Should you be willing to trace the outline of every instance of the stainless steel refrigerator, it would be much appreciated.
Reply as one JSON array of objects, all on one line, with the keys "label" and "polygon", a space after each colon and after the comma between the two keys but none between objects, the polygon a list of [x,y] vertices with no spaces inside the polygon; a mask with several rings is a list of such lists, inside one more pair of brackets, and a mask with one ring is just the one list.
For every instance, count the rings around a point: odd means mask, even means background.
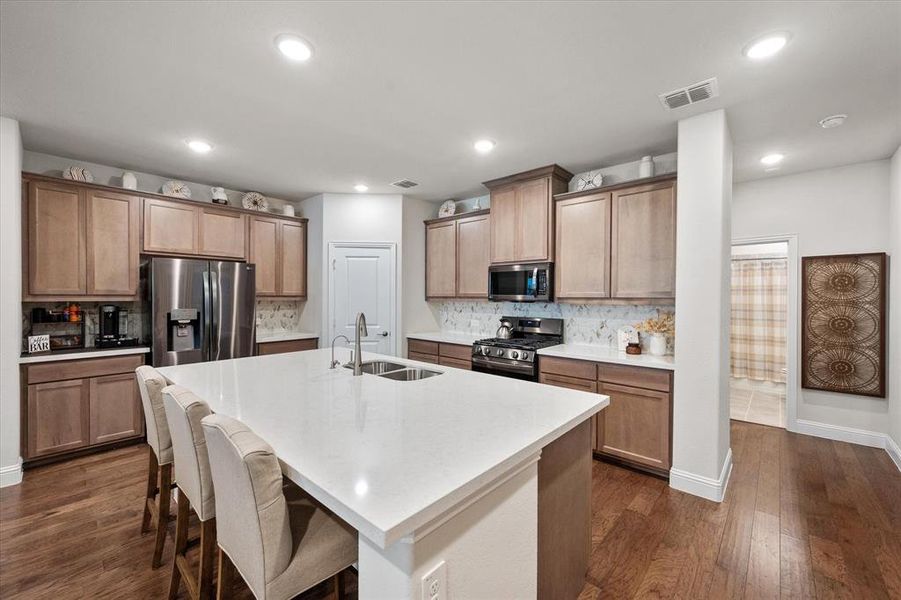
[{"label": "stainless steel refrigerator", "polygon": [[151,258],[147,267],[147,284],[151,302],[152,362],[156,367],[243,357],[253,355],[255,342],[255,265],[240,262],[166,258]]}]

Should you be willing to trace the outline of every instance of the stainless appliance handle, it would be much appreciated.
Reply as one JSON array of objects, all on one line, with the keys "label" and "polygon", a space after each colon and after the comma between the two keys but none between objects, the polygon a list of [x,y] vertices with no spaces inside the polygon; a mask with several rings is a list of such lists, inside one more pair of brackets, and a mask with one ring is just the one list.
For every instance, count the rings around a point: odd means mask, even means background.
[{"label": "stainless appliance handle", "polygon": [[499,360],[481,356],[472,356],[471,359],[472,364],[491,368],[493,370],[514,372],[528,374],[535,374],[534,363],[525,363],[517,361]]},{"label": "stainless appliance handle", "polygon": [[534,284],[534,293],[529,295],[536,300],[539,295],[538,271],[538,267],[534,267],[532,276]]},{"label": "stainless appliance handle", "polygon": [[202,353],[202,360],[205,361],[211,360],[212,347],[210,343],[212,324],[212,308],[210,299],[211,295],[211,274],[208,268],[203,271],[203,315],[202,322],[203,320]]},{"label": "stainless appliance handle", "polygon": [[210,321],[212,337],[211,344],[214,354],[211,358],[213,360],[220,360],[220,346],[221,328],[222,324],[218,318],[221,308],[220,304],[219,283],[219,272],[211,269],[210,274],[210,293],[211,315]]}]

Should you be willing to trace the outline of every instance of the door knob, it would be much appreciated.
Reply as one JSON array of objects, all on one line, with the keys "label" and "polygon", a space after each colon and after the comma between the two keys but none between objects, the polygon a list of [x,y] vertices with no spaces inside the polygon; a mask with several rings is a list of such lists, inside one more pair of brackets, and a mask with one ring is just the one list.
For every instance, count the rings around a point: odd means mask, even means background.
[{"label": "door knob", "polygon": [[384,337],[386,337],[390,334],[386,331],[382,331],[380,335]]}]

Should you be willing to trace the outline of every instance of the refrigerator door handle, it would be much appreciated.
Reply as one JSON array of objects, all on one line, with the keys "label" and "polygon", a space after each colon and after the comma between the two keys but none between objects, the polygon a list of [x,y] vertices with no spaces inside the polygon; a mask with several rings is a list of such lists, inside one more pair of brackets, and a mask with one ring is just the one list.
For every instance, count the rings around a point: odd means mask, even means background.
[{"label": "refrigerator door handle", "polygon": [[208,269],[203,272],[203,337],[202,335],[203,345],[202,352],[204,361],[212,360],[212,347],[210,343],[211,338],[212,320],[212,308],[210,300],[211,296],[211,271]]},{"label": "refrigerator door handle", "polygon": [[221,310],[220,304],[219,281],[220,274],[218,270],[210,270],[210,282],[211,324],[210,322],[212,332],[211,343],[212,355],[210,360],[220,360],[221,356],[220,340],[221,334],[221,324],[218,317]]}]

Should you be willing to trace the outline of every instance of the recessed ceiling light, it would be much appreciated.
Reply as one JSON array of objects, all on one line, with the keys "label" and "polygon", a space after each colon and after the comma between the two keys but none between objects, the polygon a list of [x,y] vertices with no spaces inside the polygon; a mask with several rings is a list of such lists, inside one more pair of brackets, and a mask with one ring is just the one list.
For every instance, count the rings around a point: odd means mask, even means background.
[{"label": "recessed ceiling light", "polygon": [[819,125],[823,128],[833,128],[842,125],[847,118],[846,114],[835,114],[822,119],[819,121]]},{"label": "recessed ceiling light", "polygon": [[200,154],[204,154],[210,152],[213,148],[211,144],[203,140],[196,139],[194,140],[190,140],[186,142],[189,148],[193,151]]},{"label": "recessed ceiling light", "polygon": [[355,185],[354,188],[357,192],[365,192],[369,189],[367,185],[361,183]]},{"label": "recessed ceiling light", "polygon": [[789,39],[789,33],[775,33],[764,36],[753,41],[746,46],[743,51],[744,55],[749,58],[755,60],[765,59],[775,55],[784,48]]},{"label": "recessed ceiling light", "polygon": [[759,160],[763,165],[770,166],[776,165],[780,163],[784,159],[784,155],[780,153],[772,153],[764,156]]},{"label": "recessed ceiling light", "polygon": [[313,53],[312,46],[307,42],[298,36],[291,34],[282,34],[276,37],[275,43],[280,52],[286,57],[294,61],[301,62],[307,61],[311,58]]},{"label": "recessed ceiling light", "polygon": [[480,139],[474,143],[474,148],[477,152],[485,154],[491,152],[497,144],[493,140],[487,139]]}]

